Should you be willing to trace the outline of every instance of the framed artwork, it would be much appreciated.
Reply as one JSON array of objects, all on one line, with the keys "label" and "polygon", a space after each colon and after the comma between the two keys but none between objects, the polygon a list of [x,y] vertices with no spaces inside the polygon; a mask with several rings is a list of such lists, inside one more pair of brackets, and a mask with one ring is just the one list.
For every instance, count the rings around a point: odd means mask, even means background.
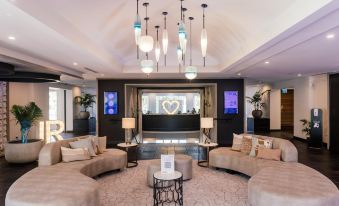
[{"label": "framed artwork", "polygon": [[104,92],[104,115],[117,115],[118,113],[118,93],[115,91],[110,91],[108,92]]},{"label": "framed artwork", "polygon": [[224,91],[224,114],[238,114],[238,91]]}]

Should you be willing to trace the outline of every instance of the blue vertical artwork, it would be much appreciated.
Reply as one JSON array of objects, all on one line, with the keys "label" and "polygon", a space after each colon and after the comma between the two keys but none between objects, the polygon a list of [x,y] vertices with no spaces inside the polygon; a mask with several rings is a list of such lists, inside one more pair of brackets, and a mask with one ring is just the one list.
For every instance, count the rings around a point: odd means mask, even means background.
[{"label": "blue vertical artwork", "polygon": [[104,92],[104,114],[107,115],[114,115],[118,114],[118,96],[117,92]]},{"label": "blue vertical artwork", "polygon": [[224,91],[224,114],[238,114],[238,91]]}]

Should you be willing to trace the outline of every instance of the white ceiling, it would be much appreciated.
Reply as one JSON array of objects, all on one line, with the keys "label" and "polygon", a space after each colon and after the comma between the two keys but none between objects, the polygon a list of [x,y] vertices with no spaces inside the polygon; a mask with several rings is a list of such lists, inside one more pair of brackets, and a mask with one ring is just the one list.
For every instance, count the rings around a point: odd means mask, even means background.
[{"label": "white ceiling", "polygon": [[[199,67],[199,78],[223,78],[236,77],[239,72],[242,77],[246,77],[263,80],[275,80],[293,78],[299,73],[307,75],[339,70],[339,61],[336,55],[339,50],[339,10],[339,0],[255,0],[184,0],[184,7],[188,8],[186,15],[195,17],[193,24],[193,64]],[[139,62],[136,58],[136,49],[132,27],[136,10],[136,0],[102,0],[98,1],[88,0],[1,0],[0,5],[0,54],[47,68],[46,72],[54,71],[60,73],[92,79],[99,78],[144,78],[140,71]],[[149,31],[155,37],[155,25],[163,26],[163,18],[161,14],[164,10],[168,12],[168,27],[170,39],[170,44],[167,62],[168,66],[164,67],[161,57],[159,72],[152,74],[149,78],[180,78],[184,77],[179,72],[176,55],[177,35],[177,23],[180,17],[180,0],[165,1],[149,0],[150,4],[149,10],[150,22]],[[207,67],[203,68],[199,42],[202,19],[201,3],[207,3],[206,15],[208,39]],[[338,34],[336,38],[329,40],[324,37],[330,32]],[[141,5],[144,1],[140,1],[140,10],[143,19],[145,10]],[[9,35],[15,36],[15,41],[8,40]],[[85,69],[85,67],[95,71],[95,73]],[[271,61],[265,65],[264,61]],[[73,62],[79,64],[74,67]],[[154,52],[149,55],[153,58]]]}]

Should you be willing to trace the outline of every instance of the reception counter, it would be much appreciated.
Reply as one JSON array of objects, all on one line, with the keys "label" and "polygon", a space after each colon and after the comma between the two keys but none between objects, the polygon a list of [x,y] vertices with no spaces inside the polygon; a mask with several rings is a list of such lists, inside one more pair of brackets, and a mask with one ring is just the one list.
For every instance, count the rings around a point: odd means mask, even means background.
[{"label": "reception counter", "polygon": [[143,131],[157,131],[161,132],[190,131],[196,131],[200,130],[200,114],[192,115],[183,114],[179,115],[143,115],[142,118],[142,127]]}]

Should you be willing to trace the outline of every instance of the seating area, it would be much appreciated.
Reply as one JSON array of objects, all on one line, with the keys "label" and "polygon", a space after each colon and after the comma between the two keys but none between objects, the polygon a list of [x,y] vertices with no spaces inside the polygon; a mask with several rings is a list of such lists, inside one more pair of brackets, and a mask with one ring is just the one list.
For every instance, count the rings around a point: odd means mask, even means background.
[{"label": "seating area", "polygon": [[339,76],[339,40],[339,0],[284,0],[264,1],[242,0],[179,0],[163,1],[119,0],[103,1],[7,0],[0,3],[0,206],[184,206],[339,206]]}]

